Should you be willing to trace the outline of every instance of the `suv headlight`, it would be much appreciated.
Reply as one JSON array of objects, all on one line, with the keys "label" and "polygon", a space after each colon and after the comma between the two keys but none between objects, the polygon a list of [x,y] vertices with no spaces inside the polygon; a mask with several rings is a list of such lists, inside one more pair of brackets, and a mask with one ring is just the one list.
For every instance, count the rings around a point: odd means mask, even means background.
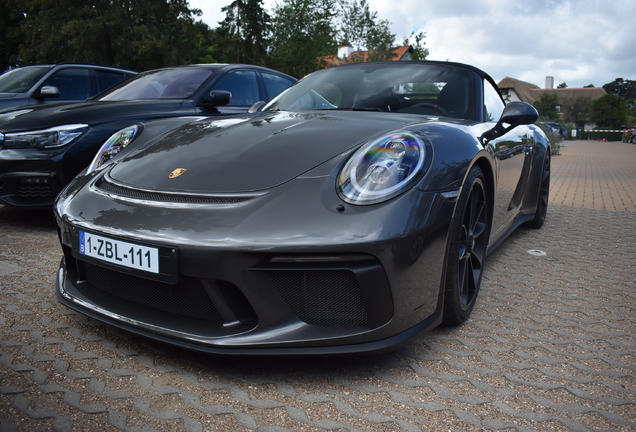
[{"label": "suv headlight", "polygon": [[53,127],[46,129],[34,131],[16,132],[4,134],[4,141],[2,145],[3,148],[54,148],[63,146],[70,143],[81,136],[84,132],[88,130],[89,126],[85,124],[72,124]]},{"label": "suv headlight", "polygon": [[369,142],[353,153],[339,174],[337,184],[338,191],[342,199],[352,204],[365,205],[382,202],[398,195],[412,185],[421,172],[426,158],[426,150],[424,142],[420,137],[409,131],[397,131]]}]

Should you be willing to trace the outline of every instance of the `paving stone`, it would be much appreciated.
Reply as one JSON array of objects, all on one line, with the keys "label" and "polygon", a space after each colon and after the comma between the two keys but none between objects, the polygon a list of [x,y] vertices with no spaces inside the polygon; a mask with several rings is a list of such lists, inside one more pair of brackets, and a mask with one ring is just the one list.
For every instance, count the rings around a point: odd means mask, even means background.
[{"label": "paving stone", "polygon": [[[191,353],[131,335],[63,307],[56,301],[53,286],[61,254],[50,212],[34,214],[0,206],[0,293],[0,432],[50,428],[61,431],[79,430],[90,421],[100,421],[104,430],[139,431],[193,431],[222,430],[280,432],[301,430],[374,431],[465,431],[502,430],[525,431],[636,431],[636,168],[636,145],[576,141],[567,143],[561,155],[553,158],[551,203],[546,224],[541,230],[519,229],[488,257],[480,297],[469,321],[459,327],[440,327],[394,352],[376,356],[343,358],[257,360],[246,358],[228,359]],[[547,252],[545,256],[529,255],[531,249]]]}]

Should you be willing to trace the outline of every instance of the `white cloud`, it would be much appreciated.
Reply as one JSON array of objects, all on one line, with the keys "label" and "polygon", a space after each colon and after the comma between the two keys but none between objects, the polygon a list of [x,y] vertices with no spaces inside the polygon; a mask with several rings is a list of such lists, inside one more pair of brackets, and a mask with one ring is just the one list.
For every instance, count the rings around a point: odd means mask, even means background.
[{"label": "white cloud", "polygon": [[[449,60],[471,64],[484,70],[497,81],[508,76],[544,86],[545,76],[553,76],[556,83],[566,82],[570,87],[580,87],[591,83],[601,86],[617,78],[636,79],[636,3],[632,0],[531,0],[524,2],[514,0],[368,0],[372,10],[377,11],[379,18],[389,20],[398,43],[412,31],[426,33],[426,45],[430,52],[430,60]],[[225,17],[220,9],[232,0],[190,0],[190,6],[202,9],[204,13],[201,18],[213,28]],[[265,7],[271,11],[278,0],[264,0]]]}]

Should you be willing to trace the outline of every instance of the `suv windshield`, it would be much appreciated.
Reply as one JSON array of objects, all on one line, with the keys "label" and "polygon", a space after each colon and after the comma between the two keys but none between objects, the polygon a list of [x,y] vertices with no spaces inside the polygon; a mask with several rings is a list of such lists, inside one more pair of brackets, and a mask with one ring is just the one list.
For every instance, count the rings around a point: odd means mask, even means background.
[{"label": "suv windshield", "polygon": [[22,93],[27,91],[47,73],[52,67],[26,67],[12,70],[0,75],[0,92],[18,93]]},{"label": "suv windshield", "polygon": [[145,99],[182,99],[189,98],[214,71],[209,69],[179,68],[180,69],[160,70],[138,75],[121,86],[115,88],[97,99],[103,101],[119,101]]}]

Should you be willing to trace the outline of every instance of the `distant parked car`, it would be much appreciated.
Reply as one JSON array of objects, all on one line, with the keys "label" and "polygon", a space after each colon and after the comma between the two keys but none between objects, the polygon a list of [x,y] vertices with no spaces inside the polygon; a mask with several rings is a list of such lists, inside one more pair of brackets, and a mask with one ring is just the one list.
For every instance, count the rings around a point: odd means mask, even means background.
[{"label": "distant parked car", "polygon": [[563,139],[567,139],[569,135],[569,133],[567,129],[559,124],[560,123],[552,122],[538,122],[539,125],[543,124],[549,127],[552,131],[554,133],[558,136]]},{"label": "distant parked car", "polygon": [[55,65],[45,65],[29,66],[13,69],[0,75],[0,109],[3,109],[25,105],[35,105],[66,102],[74,102],[83,101],[100,93],[128,78],[135,76],[137,72],[123,69],[83,64],[59,64]]},{"label": "distant parked car", "polygon": [[90,163],[100,146],[115,132],[133,124],[159,118],[189,116],[213,116],[245,114],[256,101],[268,101],[295,82],[295,78],[270,69],[248,65],[208,64],[167,68],[144,72],[85,102],[71,104],[28,106],[0,112],[0,203],[24,207],[51,207],[54,199],[61,189]]}]

